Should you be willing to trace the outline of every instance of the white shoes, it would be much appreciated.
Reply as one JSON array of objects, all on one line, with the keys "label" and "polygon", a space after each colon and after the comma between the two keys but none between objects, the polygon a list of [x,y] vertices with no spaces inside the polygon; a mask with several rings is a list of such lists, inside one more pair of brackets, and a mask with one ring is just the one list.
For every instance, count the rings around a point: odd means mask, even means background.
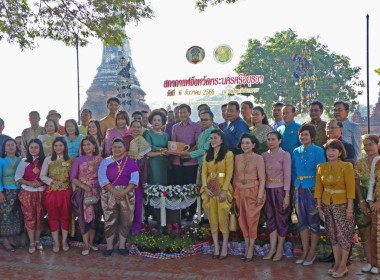
[{"label": "white shoes", "polygon": [[377,267],[372,267],[370,271],[372,274],[378,274],[379,272]]},{"label": "white shoes", "polygon": [[316,258],[316,256],[314,256],[314,258],[310,261],[306,261],[306,259],[303,263],[304,266],[309,266],[313,264]]},{"label": "white shoes", "polygon": [[362,267],[361,271],[364,272],[370,272],[372,268],[372,266],[371,265],[367,263],[367,264]]},{"label": "white shoes", "polygon": [[90,249],[90,248],[87,250],[83,250],[81,254],[84,256],[85,256],[89,255]]},{"label": "white shoes", "polygon": [[296,259],[296,264],[302,264],[306,261],[303,259],[298,259],[297,261]]},{"label": "white shoes", "polygon": [[95,245],[89,245],[89,248],[94,251],[98,251],[100,249]]}]

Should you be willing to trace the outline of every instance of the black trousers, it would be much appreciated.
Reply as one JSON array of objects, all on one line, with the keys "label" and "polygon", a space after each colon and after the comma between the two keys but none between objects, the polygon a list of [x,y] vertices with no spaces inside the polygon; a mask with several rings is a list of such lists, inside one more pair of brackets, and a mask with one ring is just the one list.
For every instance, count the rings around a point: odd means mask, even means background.
[{"label": "black trousers", "polygon": [[[196,184],[196,180],[197,174],[198,165],[189,166],[173,165],[173,180],[175,185],[177,185]],[[182,212],[183,216],[185,215],[188,210],[189,213],[189,219],[192,219],[196,212],[196,202],[186,209],[185,208]]]}]

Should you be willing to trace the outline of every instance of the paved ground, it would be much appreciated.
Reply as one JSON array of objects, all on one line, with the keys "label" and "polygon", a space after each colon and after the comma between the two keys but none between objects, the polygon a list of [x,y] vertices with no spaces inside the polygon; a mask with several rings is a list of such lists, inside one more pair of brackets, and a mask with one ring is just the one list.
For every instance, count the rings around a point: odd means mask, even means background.
[{"label": "paved ground", "polygon": [[[264,280],[279,279],[283,280],[314,279],[323,280],[332,278],[326,274],[330,264],[317,263],[310,267],[294,264],[295,259],[285,259],[280,262],[265,261],[257,257],[252,263],[245,263],[236,256],[230,256],[224,260],[214,260],[208,255],[199,255],[177,260],[156,260],[133,256],[122,257],[116,253],[110,258],[104,258],[101,251],[91,252],[89,256],[81,256],[81,248],[72,248],[67,252],[52,253],[50,246],[45,246],[45,250],[31,255],[24,249],[19,249],[12,254],[0,249],[0,280],[15,279],[89,279],[105,280],[118,279],[197,279],[201,280],[224,279],[246,280],[257,279]],[[349,268],[349,275],[343,279],[363,280],[368,279],[377,279],[373,275],[360,273],[360,269],[364,264],[360,262],[353,262]]]}]

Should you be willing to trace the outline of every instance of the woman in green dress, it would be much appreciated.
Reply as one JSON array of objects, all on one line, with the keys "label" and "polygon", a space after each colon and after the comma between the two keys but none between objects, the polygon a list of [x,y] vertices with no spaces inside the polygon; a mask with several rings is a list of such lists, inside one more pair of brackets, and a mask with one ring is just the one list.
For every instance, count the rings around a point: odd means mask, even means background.
[{"label": "woman in green dress", "polygon": [[368,272],[372,269],[371,262],[371,220],[372,222],[370,208],[367,202],[365,201],[367,197],[369,184],[370,172],[371,165],[374,158],[379,155],[378,146],[379,141],[379,137],[375,135],[365,135],[363,142],[365,151],[367,156],[357,161],[354,168],[355,172],[356,198],[354,202],[355,212],[355,220],[359,230],[359,235],[361,239],[363,245],[367,260],[367,264],[362,267],[362,272]]},{"label": "woman in green dress", "polygon": [[166,186],[167,184],[167,158],[166,154],[169,140],[169,135],[160,129],[165,125],[166,121],[166,117],[164,113],[160,110],[155,110],[150,113],[149,118],[149,122],[152,126],[152,129],[149,129],[144,132],[143,136],[147,141],[151,145],[152,151],[147,154],[149,158],[149,166],[150,164],[148,179],[148,184],[152,185],[155,184]]},{"label": "woman in green dress", "polygon": [[269,147],[267,143],[267,137],[268,133],[272,131],[271,127],[269,125],[267,117],[265,112],[263,108],[259,106],[253,107],[252,118],[254,124],[253,128],[252,133],[259,141],[260,145],[257,153],[260,155],[264,152],[268,151]]}]

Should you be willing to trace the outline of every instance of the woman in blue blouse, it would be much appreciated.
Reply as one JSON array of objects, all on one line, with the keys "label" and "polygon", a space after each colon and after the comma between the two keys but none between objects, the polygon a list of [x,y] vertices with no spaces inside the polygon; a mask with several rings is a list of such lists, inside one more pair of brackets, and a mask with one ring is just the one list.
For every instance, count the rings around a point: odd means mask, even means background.
[{"label": "woman in blue blouse", "polygon": [[83,137],[83,135],[79,134],[79,129],[77,124],[75,120],[73,119],[66,120],[65,127],[66,135],[63,136],[65,139],[67,143],[68,149],[68,153],[71,158],[75,158],[79,156],[80,144],[81,140]]},{"label": "woman in blue blouse", "polygon": [[9,252],[15,251],[16,246],[13,237],[22,233],[23,229],[23,219],[20,202],[18,198],[18,193],[20,186],[15,180],[15,174],[17,167],[20,162],[19,152],[15,140],[10,138],[3,143],[2,154],[0,160],[0,236],[3,240],[4,249]]},{"label": "woman in blue blouse", "polygon": [[[303,145],[295,149],[294,150],[292,156],[292,179],[294,182],[295,191],[294,192],[294,203],[299,222],[299,229],[301,233],[301,238],[303,249],[303,254],[296,262],[297,264],[312,265],[315,259],[315,251],[317,243],[319,239],[320,221],[318,210],[316,207],[316,201],[314,197],[317,165],[325,162],[324,150],[312,143],[316,134],[316,130],[314,126],[309,124],[303,124],[298,131],[299,139]],[[309,246],[310,231],[311,233],[311,246]]]}]

